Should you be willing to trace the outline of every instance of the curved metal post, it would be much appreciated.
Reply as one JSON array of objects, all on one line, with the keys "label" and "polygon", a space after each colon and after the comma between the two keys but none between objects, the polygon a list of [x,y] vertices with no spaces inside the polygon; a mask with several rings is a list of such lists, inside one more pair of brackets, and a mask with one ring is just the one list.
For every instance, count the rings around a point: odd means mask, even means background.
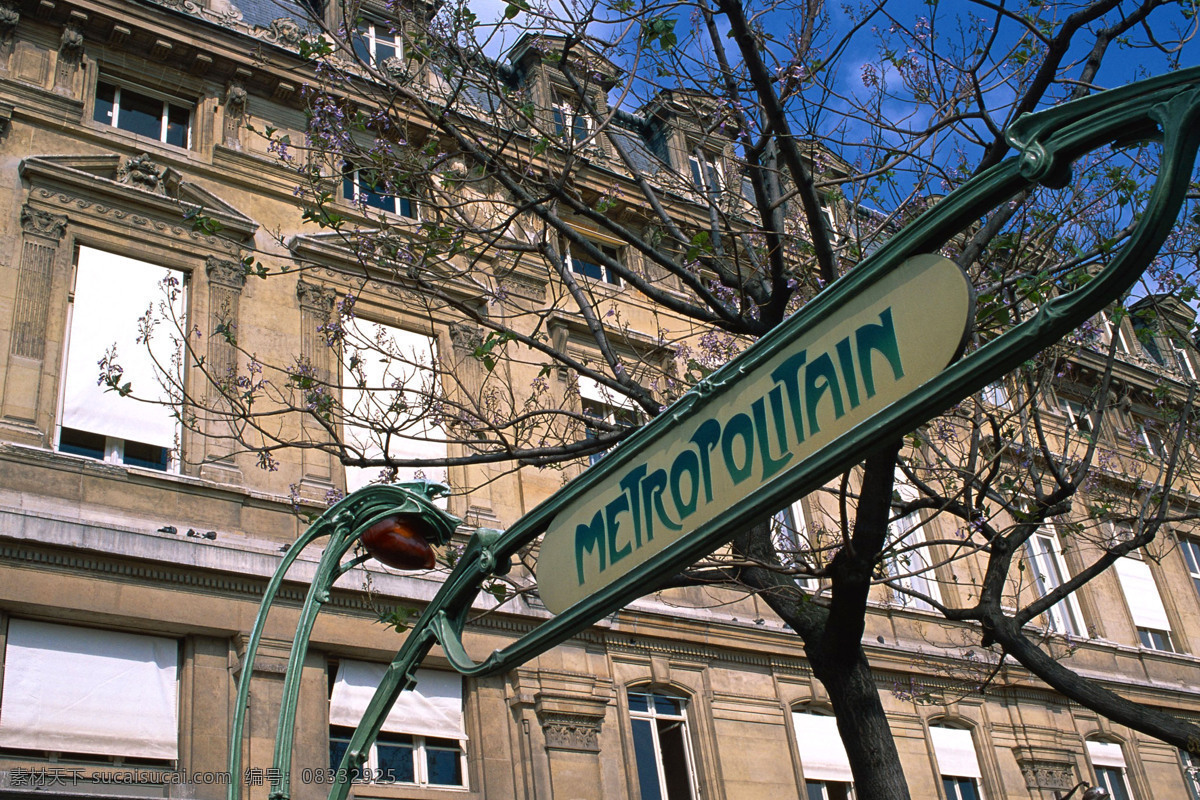
[{"label": "curved metal post", "polygon": [[[506,670],[554,646],[644,593],[646,586],[714,550],[743,519],[771,512],[856,464],[859,455],[878,439],[903,434],[1010,370],[1083,323],[1129,289],[1161,247],[1183,204],[1200,139],[1200,68],[1193,68],[1103,93],[1016,121],[1008,134],[1019,155],[973,178],[899,233],[872,256],[638,432],[600,462],[503,532],[481,529],[472,536],[461,559],[404,640],[354,733],[339,771],[344,777],[363,762],[399,692],[412,686],[415,669],[435,643],[440,644],[454,669],[471,676]],[[468,614],[485,578],[506,572],[513,556],[543,533],[561,508],[628,466],[667,429],[703,408],[713,395],[728,390],[742,374],[798,340],[852,298],[917,254],[932,252],[997,205],[1034,185],[1061,186],[1071,164],[1089,151],[1133,137],[1163,141],[1162,165],[1143,216],[1120,252],[1086,284],[1046,302],[1035,316],[959,360],[903,399],[892,404],[717,516],[524,636],[477,663],[468,654],[461,640]],[[231,745],[231,800],[240,798],[240,749],[249,680],[261,630],[284,576],[303,546],[326,534],[334,537],[321,560],[298,625],[289,664],[289,683],[275,749],[275,767],[289,766],[298,675],[317,613],[334,580],[358,560],[342,565],[340,559],[366,528],[403,505],[439,525],[447,542],[457,520],[401,486],[374,486],[356,492],[327,511],[299,541],[268,585],[242,668]],[[345,800],[351,783],[346,779],[333,784],[329,800]],[[286,783],[273,796],[287,798]]]}]

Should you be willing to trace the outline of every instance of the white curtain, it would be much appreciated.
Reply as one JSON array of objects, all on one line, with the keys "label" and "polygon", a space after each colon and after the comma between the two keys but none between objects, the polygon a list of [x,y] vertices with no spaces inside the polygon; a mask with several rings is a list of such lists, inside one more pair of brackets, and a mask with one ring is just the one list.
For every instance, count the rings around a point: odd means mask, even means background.
[{"label": "white curtain", "polygon": [[[342,403],[354,419],[343,428],[347,443],[370,457],[379,457],[386,453],[395,458],[430,459],[445,458],[447,453],[446,435],[439,421],[427,415],[429,393],[435,390],[433,368],[437,344],[430,336],[352,318],[344,324],[346,333],[342,371]],[[381,468],[347,468],[347,493],[363,487],[378,477]],[[401,468],[396,472],[399,482],[419,478],[446,482],[446,469],[439,467],[422,469],[419,477],[417,468]],[[389,437],[382,432],[384,426],[396,432]],[[363,388],[358,388],[361,377]]]},{"label": "white curtain", "polygon": [[[458,673],[419,669],[415,675],[417,683],[415,688],[401,693],[383,723],[382,731],[458,740],[467,739],[463,722],[462,703],[462,678]],[[387,665],[344,659],[339,663],[338,673],[330,699],[330,725],[357,727],[386,670]]]},{"label": "white curtain", "polygon": [[847,755],[833,716],[808,713],[796,711],[792,714],[805,780],[849,782],[853,780]]},{"label": "white curtain", "polygon": [[[138,401],[134,397],[166,403],[171,399],[158,378],[158,369],[178,375],[174,360],[178,350],[175,344],[178,334],[172,323],[161,320],[160,307],[168,300],[163,281],[168,278],[180,279],[179,289],[171,308],[171,314],[182,326],[184,305],[182,273],[88,247],[80,247],[67,356],[62,426],[99,434],[173,449],[177,425],[170,406]],[[120,384],[131,382],[133,397],[123,397],[96,382],[100,373],[99,362],[114,344],[123,373]],[[153,330],[148,351],[145,342],[139,342],[141,320],[152,307],[159,322]]]},{"label": "white curtain", "polygon": [[13,619],[9,623],[0,714],[0,747],[172,760],[178,758],[178,641],[165,638]]},{"label": "white curtain", "polygon": [[1161,631],[1170,631],[1170,624],[1155,581],[1149,565],[1145,562],[1127,557],[1121,557],[1115,563],[1116,571],[1136,626]]},{"label": "white curtain", "polygon": [[944,776],[981,778],[981,772],[970,730],[950,728],[942,726],[930,726],[930,733],[940,772]]}]

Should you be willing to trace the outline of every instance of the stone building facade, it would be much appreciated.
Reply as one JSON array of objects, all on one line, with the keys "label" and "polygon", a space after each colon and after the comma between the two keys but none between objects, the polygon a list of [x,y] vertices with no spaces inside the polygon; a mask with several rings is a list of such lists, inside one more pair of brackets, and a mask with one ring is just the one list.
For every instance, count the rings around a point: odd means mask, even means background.
[{"label": "stone building facade", "polygon": [[[299,81],[287,54],[297,27],[270,2],[23,0],[0,8],[0,220],[0,795],[223,798],[234,692],[243,669],[254,671],[242,779],[254,800],[268,797],[276,705],[303,584],[288,584],[256,664],[241,661],[262,589],[305,523],[293,509],[360,481],[315,448],[282,454],[275,470],[263,470],[222,438],[219,419],[177,429],[160,405],[127,403],[115,410],[95,385],[96,367],[119,332],[106,326],[164,302],[186,320],[213,375],[226,372],[238,356],[220,329],[236,329],[238,345],[279,360],[299,351],[316,369],[333,370],[319,332],[346,287],[344,254],[300,225],[289,177],[248,123],[304,131]],[[753,597],[715,602],[703,589],[647,596],[561,646],[505,675],[461,682],[435,650],[415,696],[392,713],[354,796],[385,800],[451,798],[840,798],[852,795],[825,693],[807,665],[798,641]],[[971,646],[943,621],[879,587],[864,637],[914,798],[1048,799],[1084,780],[1119,785],[1134,798],[1200,797],[1192,761],[1172,748],[1104,720],[1008,666],[1003,686],[982,695],[961,691]],[[1200,719],[1200,542],[1174,530],[1161,557],[1085,586],[1056,624],[1074,631],[1072,660],[1079,671],[1139,700]],[[325,796],[331,762],[381,664],[391,659],[401,634],[376,620],[381,613],[427,601],[437,588],[437,575],[402,574],[369,564],[344,577],[317,624],[304,668],[293,785],[298,800]],[[471,475],[450,470],[450,483],[485,487],[450,500],[450,510],[477,526],[510,523],[558,487],[558,473]],[[1178,399],[1197,368],[1194,352],[1165,341],[1148,350],[1125,319],[1107,333],[1129,337],[1119,371],[1130,386],[1167,386]],[[462,355],[476,346],[473,332],[416,314],[383,284],[370,284],[359,300],[360,315]],[[532,599],[471,623],[467,647],[476,658],[514,640],[548,616]],[[669,127],[658,151],[713,180],[685,125]],[[252,247],[273,267],[300,258],[320,267],[266,281],[247,276],[241,258]],[[510,290],[534,303],[547,298],[544,280],[515,268],[503,276]],[[1069,570],[1075,556],[1048,542],[1029,556],[1033,570]],[[814,525],[823,511],[808,499],[787,510],[792,526]],[[579,345],[566,315],[552,331],[565,349]],[[560,85],[539,85],[542,105],[557,108]],[[220,224],[219,234],[189,221],[189,208]],[[630,305],[631,326],[652,329],[646,310]],[[953,575],[935,570],[933,582],[956,592]],[[469,385],[478,363],[464,358],[460,383]],[[145,294],[175,276],[173,296]],[[670,120],[669,97],[646,115]],[[1066,425],[1074,412],[1068,391],[1059,409]],[[387,48],[387,37],[372,29],[371,46]]]}]

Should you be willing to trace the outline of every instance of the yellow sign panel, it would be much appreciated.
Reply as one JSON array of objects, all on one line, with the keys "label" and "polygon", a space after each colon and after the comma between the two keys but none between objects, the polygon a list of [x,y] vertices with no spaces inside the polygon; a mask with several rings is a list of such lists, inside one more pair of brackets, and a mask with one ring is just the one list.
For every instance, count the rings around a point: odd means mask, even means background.
[{"label": "yellow sign panel", "polygon": [[771,358],[699,404],[688,415],[642,447],[612,475],[563,507],[546,530],[538,563],[539,592],[548,609],[557,614],[625,574],[766,485],[787,480],[790,472],[812,455],[941,372],[960,351],[971,312],[971,288],[963,272],[949,259],[929,254],[913,257],[833,312],[790,345],[781,346]]}]

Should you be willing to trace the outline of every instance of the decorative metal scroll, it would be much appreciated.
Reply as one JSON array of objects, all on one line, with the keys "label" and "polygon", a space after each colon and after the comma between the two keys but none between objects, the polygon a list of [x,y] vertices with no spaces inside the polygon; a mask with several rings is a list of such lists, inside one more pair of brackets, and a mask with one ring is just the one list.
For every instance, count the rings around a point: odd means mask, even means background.
[{"label": "decorative metal scroll", "polygon": [[[1076,328],[1128,291],[1162,247],[1184,202],[1200,139],[1200,68],[1192,68],[1109,91],[1018,119],[1006,134],[1018,155],[976,176],[909,225],[876,252],[788,320],[699,385],[581,476],[504,531],[476,529],[459,561],[403,642],[350,740],[328,800],[345,800],[354,768],[362,764],[399,692],[414,685],[415,670],[434,644],[439,644],[453,667],[466,676],[506,671],[544,652],[644,593],[645,588],[715,550],[744,519],[767,515],[853,466],[874,442],[904,434],[1023,363]],[[1068,182],[1071,165],[1085,154],[1106,145],[1145,140],[1161,141],[1161,165],[1143,214],[1121,250],[1087,282],[1046,302],[1032,318],[976,349],[814,452],[801,454],[789,468],[588,595],[575,600],[559,614],[477,664],[468,655],[461,640],[468,613],[487,578],[507,572],[516,553],[553,527],[560,512],[589,500],[588,495],[618,477],[676,427],[705,411],[716,398],[736,396],[741,378],[787,350],[921,254],[936,253],[946,242],[1003,202],[1038,185],[1059,189]],[[271,794],[273,800],[289,799],[292,746],[301,667],[315,620],[336,579],[371,556],[360,555],[341,561],[362,536],[387,517],[399,515],[422,525],[434,543],[446,544],[458,521],[429,502],[443,487],[423,483],[362,488],[329,509],[291,548],[268,586],[243,660],[230,748],[231,800],[239,800],[243,728],[253,664],[265,621],[283,580],[302,549],[322,537],[330,537],[301,612],[288,665],[273,760],[280,779]],[[555,536],[580,535],[559,525]]]}]

